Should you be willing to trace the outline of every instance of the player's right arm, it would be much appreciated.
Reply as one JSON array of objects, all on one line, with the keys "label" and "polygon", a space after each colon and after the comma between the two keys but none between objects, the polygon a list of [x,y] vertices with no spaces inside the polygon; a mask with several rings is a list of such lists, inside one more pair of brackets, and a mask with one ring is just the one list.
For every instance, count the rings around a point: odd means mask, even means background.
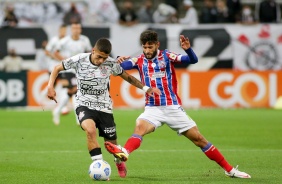
[{"label": "player's right arm", "polygon": [[48,92],[47,90],[47,95],[49,99],[53,100],[57,103],[56,97],[56,93],[54,87],[55,81],[59,73],[59,72],[64,70],[63,64],[61,63],[57,65],[56,65],[54,69],[52,70],[49,80],[47,88]]}]

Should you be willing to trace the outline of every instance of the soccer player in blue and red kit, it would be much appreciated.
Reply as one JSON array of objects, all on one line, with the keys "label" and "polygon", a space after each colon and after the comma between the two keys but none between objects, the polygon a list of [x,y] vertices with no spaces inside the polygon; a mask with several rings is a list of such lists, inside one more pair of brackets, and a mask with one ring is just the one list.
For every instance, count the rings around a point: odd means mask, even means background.
[{"label": "soccer player in blue and red kit", "polygon": [[217,163],[225,170],[225,174],[230,177],[243,178],[252,178],[249,174],[240,171],[229,164],[217,148],[211,143],[205,139],[198,129],[195,122],[188,116],[181,106],[181,100],[177,93],[177,81],[174,66],[175,63],[186,63],[193,64],[198,62],[198,59],[191,47],[188,39],[182,35],[180,35],[180,44],[186,53],[187,55],[176,54],[167,50],[159,51],[159,44],[157,32],[150,30],[146,30],[140,34],[140,39],[143,49],[143,54],[135,58],[123,57],[119,57],[117,61],[121,62],[121,66],[126,70],[136,68],[138,69],[142,83],[146,86],[155,87],[161,90],[161,95],[155,94],[153,97],[146,94],[146,102],[145,111],[137,118],[134,132],[123,147],[113,144],[109,142],[105,142],[106,149],[116,157],[124,161],[128,159],[129,154],[140,147],[142,140],[145,135],[155,131],[156,129],[164,124],[168,125],[172,130],[176,131],[179,135],[183,135],[193,142],[196,146],[200,147],[206,156]]}]

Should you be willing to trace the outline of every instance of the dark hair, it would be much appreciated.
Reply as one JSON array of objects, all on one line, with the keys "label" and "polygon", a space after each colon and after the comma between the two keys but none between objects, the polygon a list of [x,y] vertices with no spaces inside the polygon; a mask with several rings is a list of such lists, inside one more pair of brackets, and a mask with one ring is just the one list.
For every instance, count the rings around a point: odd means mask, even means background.
[{"label": "dark hair", "polygon": [[109,40],[105,38],[101,38],[97,40],[95,44],[95,48],[101,52],[104,52],[106,54],[110,54],[111,52],[112,46]]},{"label": "dark hair", "polygon": [[140,41],[141,45],[145,45],[148,41],[149,44],[158,42],[158,35],[155,31],[151,30],[147,30],[143,32],[142,32],[140,36]]},{"label": "dark hair", "polygon": [[66,28],[68,26],[65,24],[61,24],[60,28]]}]

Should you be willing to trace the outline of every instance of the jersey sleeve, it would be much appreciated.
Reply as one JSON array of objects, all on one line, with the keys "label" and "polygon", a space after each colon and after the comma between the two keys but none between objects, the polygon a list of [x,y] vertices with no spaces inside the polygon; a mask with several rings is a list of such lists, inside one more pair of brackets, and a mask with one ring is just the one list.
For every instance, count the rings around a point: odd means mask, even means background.
[{"label": "jersey sleeve", "polygon": [[120,65],[119,63],[115,62],[113,62],[112,73],[114,76],[117,76],[122,74],[123,70],[123,69]]},{"label": "jersey sleeve", "polygon": [[172,62],[181,62],[181,56],[183,55],[179,54],[166,50],[165,53],[168,59]]},{"label": "jersey sleeve", "polygon": [[131,62],[133,67],[137,65],[138,59],[137,57],[134,57],[127,60]]},{"label": "jersey sleeve", "polygon": [[65,70],[74,69],[76,70],[77,68],[77,64],[79,60],[80,56],[80,54],[76,55],[72,57],[66,59],[62,61],[63,66]]}]

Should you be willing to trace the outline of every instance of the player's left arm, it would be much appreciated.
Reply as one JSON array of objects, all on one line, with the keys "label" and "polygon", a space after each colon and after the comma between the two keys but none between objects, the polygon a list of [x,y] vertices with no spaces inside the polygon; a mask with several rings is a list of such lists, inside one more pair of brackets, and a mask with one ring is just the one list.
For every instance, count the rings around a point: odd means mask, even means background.
[{"label": "player's left arm", "polygon": [[161,95],[161,91],[157,88],[152,88],[144,85],[137,79],[133,76],[128,74],[127,72],[123,70],[121,74],[119,76],[125,80],[132,85],[138,88],[143,90],[144,91],[149,95],[153,97],[154,97],[153,93],[160,95]]},{"label": "player's left arm", "polygon": [[118,56],[116,60],[124,70],[130,70],[134,68],[134,63],[128,59],[130,59],[130,56]]},{"label": "player's left arm", "polygon": [[180,44],[182,48],[187,54],[188,55],[181,56],[180,61],[186,63],[194,64],[198,62],[198,58],[191,47],[189,39],[183,35],[180,35]]}]

